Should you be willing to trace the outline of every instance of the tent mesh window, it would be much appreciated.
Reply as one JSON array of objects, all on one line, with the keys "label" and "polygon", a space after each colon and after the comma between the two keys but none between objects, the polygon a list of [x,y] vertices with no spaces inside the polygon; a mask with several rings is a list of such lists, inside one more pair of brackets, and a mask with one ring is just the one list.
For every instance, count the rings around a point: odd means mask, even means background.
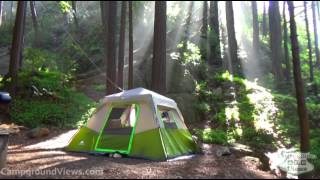
[{"label": "tent mesh window", "polygon": [[113,107],[110,112],[107,121],[106,119],[106,124],[103,130],[102,130],[100,139],[98,143],[98,148],[113,150],[127,150],[132,132],[135,124],[136,118],[136,105],[134,104],[129,104],[131,105],[126,105],[119,107]]},{"label": "tent mesh window", "polygon": [[161,121],[163,122],[164,128],[173,129],[177,129],[181,128],[179,123],[181,120],[176,110],[175,109],[171,109],[166,107],[158,106],[158,112],[160,113]]}]

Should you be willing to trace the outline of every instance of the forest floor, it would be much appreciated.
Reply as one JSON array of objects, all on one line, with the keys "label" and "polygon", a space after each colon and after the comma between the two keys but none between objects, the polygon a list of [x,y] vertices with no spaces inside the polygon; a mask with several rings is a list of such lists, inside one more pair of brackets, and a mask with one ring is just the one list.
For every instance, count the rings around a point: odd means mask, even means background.
[{"label": "forest floor", "polygon": [[11,135],[8,149],[7,168],[1,172],[0,178],[47,178],[140,178],[277,178],[269,172],[263,171],[258,168],[256,163],[251,160],[243,153],[232,150],[231,155],[218,157],[215,152],[221,147],[217,145],[202,144],[203,153],[190,157],[184,159],[161,162],[130,158],[126,157],[120,158],[112,158],[107,156],[82,153],[73,153],[64,151],[62,146],[65,146],[76,131],[74,130],[67,130],[53,129],[48,137],[37,139],[28,139],[26,135],[27,131],[25,130],[17,134]]}]

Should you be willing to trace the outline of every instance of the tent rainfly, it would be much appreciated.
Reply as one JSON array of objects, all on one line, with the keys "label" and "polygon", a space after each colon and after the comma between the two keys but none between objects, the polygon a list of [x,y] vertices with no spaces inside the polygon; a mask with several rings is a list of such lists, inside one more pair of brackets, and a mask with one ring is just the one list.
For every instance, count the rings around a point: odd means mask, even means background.
[{"label": "tent rainfly", "polygon": [[143,88],[137,88],[110,95],[101,100],[100,104],[93,115],[85,126],[81,127],[71,140],[66,148],[67,151],[86,152],[111,153],[118,153],[127,155],[131,157],[143,158],[155,160],[165,160],[179,156],[195,153],[199,150],[185,124],[183,117],[174,100]]}]

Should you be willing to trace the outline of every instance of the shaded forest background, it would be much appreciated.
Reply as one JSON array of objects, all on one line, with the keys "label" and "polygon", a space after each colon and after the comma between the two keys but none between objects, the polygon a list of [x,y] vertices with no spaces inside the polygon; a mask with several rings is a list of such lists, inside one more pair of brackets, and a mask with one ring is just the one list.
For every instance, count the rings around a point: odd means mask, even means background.
[{"label": "shaded forest background", "polygon": [[[238,142],[248,145],[260,151],[274,151],[282,147],[300,147],[302,151],[308,151],[320,157],[319,121],[320,117],[320,57],[318,43],[318,28],[320,20],[319,1],[288,2],[284,1],[244,2],[205,1],[193,2],[139,2],[59,1],[54,2],[34,1],[15,2],[11,1],[0,1],[0,72],[2,76],[1,88],[11,92],[13,99],[10,109],[10,121],[29,127],[47,126],[51,127],[72,128],[84,124],[93,111],[97,100],[106,95],[137,87],[148,88],[172,98],[177,101],[191,131],[200,141],[225,145]],[[320,161],[315,159],[314,164],[319,170]]]}]

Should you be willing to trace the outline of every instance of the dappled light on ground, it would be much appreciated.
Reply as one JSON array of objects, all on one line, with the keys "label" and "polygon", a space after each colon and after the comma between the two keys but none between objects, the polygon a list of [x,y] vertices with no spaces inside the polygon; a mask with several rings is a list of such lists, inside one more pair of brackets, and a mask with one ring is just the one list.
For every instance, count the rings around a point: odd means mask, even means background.
[{"label": "dappled light on ground", "polygon": [[54,149],[63,148],[67,146],[72,137],[77,131],[78,130],[71,130],[67,132],[60,135],[56,137],[54,137],[48,140],[40,142],[36,144],[30,145],[25,147],[25,149]]}]

